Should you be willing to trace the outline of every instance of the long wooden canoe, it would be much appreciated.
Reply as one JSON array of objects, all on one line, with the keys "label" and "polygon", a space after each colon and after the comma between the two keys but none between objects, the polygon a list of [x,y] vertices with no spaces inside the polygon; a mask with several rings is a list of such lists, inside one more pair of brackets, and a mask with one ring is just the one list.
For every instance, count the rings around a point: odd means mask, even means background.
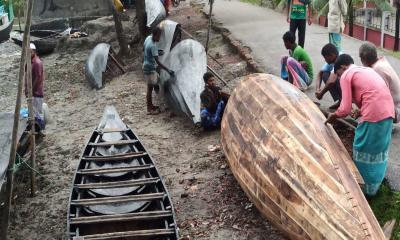
[{"label": "long wooden canoe", "polygon": [[325,117],[308,97],[288,83],[272,75],[257,74],[249,76],[239,84],[232,94],[224,114],[222,125],[222,145],[233,173],[243,189],[262,214],[291,239],[368,239],[381,240],[386,239],[359,186],[362,180],[350,156],[332,127],[324,125]]},{"label": "long wooden canoe", "polygon": [[137,137],[120,119],[114,107],[107,107],[100,125],[93,132],[84,150],[74,178],[68,213],[68,239],[78,239],[93,240],[108,239],[141,240],[178,240],[178,235],[174,211],[171,200],[154,162]]}]

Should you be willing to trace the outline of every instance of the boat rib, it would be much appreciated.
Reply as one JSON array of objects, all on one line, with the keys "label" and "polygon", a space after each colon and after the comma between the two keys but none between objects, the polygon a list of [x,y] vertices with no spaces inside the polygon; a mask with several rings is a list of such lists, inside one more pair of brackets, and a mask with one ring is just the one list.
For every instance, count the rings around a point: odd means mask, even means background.
[{"label": "boat rib", "polygon": [[174,211],[170,197],[163,181],[151,157],[135,134],[122,121],[114,107],[107,107],[99,125],[93,132],[82,154],[75,176],[69,204],[68,219],[68,239],[98,239],[161,240],[179,240]]}]

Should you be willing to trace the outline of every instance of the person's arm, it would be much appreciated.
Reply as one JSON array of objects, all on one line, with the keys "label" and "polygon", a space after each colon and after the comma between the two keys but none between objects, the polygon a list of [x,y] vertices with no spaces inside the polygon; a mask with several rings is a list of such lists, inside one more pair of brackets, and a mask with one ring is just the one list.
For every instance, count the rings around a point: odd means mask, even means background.
[{"label": "person's arm", "polygon": [[321,71],[317,74],[316,85],[316,92],[319,92],[320,90],[321,82],[322,80],[322,76],[323,72]]},{"label": "person's arm", "polygon": [[290,16],[291,4],[291,0],[287,0],[287,22],[290,23]]},{"label": "person's arm", "polygon": [[312,23],[312,16],[313,18],[312,13],[312,8],[310,4],[310,2],[307,6],[308,10],[308,24],[311,25]]},{"label": "person's arm", "polygon": [[316,93],[316,97],[320,100],[331,88],[335,86],[337,80],[338,82],[339,80],[336,74],[332,73],[331,73],[328,80],[325,85],[324,88]]},{"label": "person's arm", "polygon": [[345,72],[342,76],[340,80],[340,85],[342,93],[342,97],[340,105],[338,109],[336,110],[335,115],[340,118],[346,116],[350,114],[352,110],[352,89],[351,85],[352,79],[354,74]]},{"label": "person's arm", "polygon": [[154,57],[156,62],[158,65],[160,67],[172,75],[173,73],[173,71],[169,69],[159,61],[159,57],[157,56],[155,57]]},{"label": "person's arm", "polygon": [[347,16],[347,4],[346,0],[339,0],[339,3],[338,1],[340,11],[343,16],[343,17]]}]

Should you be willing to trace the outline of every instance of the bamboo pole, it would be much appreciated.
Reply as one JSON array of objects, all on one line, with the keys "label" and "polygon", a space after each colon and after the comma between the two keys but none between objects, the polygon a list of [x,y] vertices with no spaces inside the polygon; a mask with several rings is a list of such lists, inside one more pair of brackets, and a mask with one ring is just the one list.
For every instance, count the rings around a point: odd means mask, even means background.
[{"label": "bamboo pole", "polygon": [[[31,197],[35,197],[36,187],[36,177],[34,169],[36,168],[36,155],[35,150],[36,146],[35,135],[35,115],[33,105],[33,90],[32,75],[31,56],[31,52],[32,51],[28,50],[27,53],[26,60],[27,58],[26,65],[27,66],[26,71],[27,91],[28,93],[27,102],[29,113],[29,120],[28,122],[30,126],[30,149],[31,155],[30,154],[31,175]],[[29,47],[30,43],[28,41],[26,47],[29,49]]]},{"label": "bamboo pole", "polygon": [[27,0],[27,11],[25,25],[25,33],[23,39],[22,51],[20,64],[19,69],[18,89],[14,114],[14,122],[13,127],[11,147],[10,154],[10,158],[7,173],[7,178],[6,193],[8,196],[5,203],[5,209],[6,213],[3,215],[4,217],[1,222],[0,229],[0,239],[7,239],[7,234],[8,226],[11,204],[13,193],[14,170],[13,168],[15,164],[18,139],[18,131],[20,114],[21,100],[25,68],[26,58],[27,54],[27,44],[29,41],[29,36],[31,23],[31,19],[33,6],[33,0]]},{"label": "bamboo pole", "polygon": [[212,24],[212,12],[214,0],[209,0],[210,2],[209,20],[208,32],[207,33],[206,48],[205,47],[206,53],[208,53],[208,49],[209,43],[210,35]]}]

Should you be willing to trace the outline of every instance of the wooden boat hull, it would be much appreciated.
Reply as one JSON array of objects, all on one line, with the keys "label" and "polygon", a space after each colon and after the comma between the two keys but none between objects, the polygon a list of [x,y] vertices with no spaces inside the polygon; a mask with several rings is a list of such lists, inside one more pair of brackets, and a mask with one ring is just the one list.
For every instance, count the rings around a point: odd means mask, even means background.
[{"label": "wooden boat hull", "polygon": [[348,153],[332,127],[324,125],[325,117],[308,97],[290,84],[273,75],[256,74],[249,76],[237,86],[230,98],[226,108],[222,122],[222,145],[232,171],[242,188],[264,216],[291,239],[386,239],[358,184],[362,179]]},{"label": "wooden boat hull", "polygon": [[5,41],[9,40],[11,31],[13,26],[13,21],[12,19],[9,23],[4,25],[0,26],[0,43]]},{"label": "wooden boat hull", "polygon": [[[48,30],[32,30],[31,33],[31,43],[34,43],[36,47],[36,51],[38,55],[43,55],[53,53],[57,45],[58,41],[61,36],[60,36],[59,32]],[[17,45],[22,46],[23,34],[21,31],[20,34],[21,35],[12,37],[12,39]]]},{"label": "wooden boat hull", "polygon": [[174,209],[167,190],[152,159],[134,133],[121,121],[114,107],[107,107],[101,123],[93,132],[84,150],[74,178],[68,213],[68,240],[78,236],[85,240],[96,239],[115,239],[148,240],[158,239],[173,240],[179,239],[176,225]]}]

